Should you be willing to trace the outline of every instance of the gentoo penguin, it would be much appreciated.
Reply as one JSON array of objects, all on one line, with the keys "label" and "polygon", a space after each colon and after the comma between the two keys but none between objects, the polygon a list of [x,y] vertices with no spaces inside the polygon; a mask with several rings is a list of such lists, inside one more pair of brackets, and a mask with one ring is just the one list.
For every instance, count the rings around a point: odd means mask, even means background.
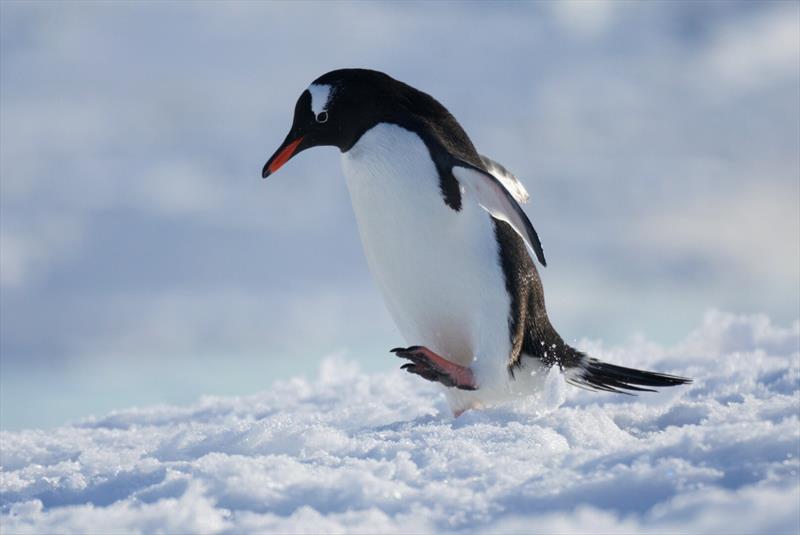
[{"label": "gentoo penguin", "polygon": [[479,154],[467,134],[449,111],[433,97],[383,73],[364,69],[343,69],[325,73],[304,90],[296,103],[292,128],[280,147],[264,166],[262,176],[266,179],[302,150],[318,146],[335,146],[341,151],[343,169],[368,264],[392,316],[409,346],[390,351],[408,361],[402,368],[425,379],[443,384],[453,414],[537,391],[549,369],[556,365],[570,384],[593,390],[627,393],[688,383],[690,379],[613,365],[595,359],[567,345],[552,326],[546,312],[542,285],[533,258],[547,265],[539,237],[520,205],[529,199],[523,184],[501,165]]}]

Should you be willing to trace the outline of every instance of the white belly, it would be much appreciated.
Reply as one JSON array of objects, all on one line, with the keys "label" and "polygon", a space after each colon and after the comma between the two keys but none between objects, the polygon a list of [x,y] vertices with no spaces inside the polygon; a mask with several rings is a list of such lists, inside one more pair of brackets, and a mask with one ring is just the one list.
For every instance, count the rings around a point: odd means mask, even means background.
[{"label": "white belly", "polygon": [[416,134],[397,126],[381,124],[368,131],[351,150],[343,154],[343,166],[367,261],[392,316],[408,344],[424,345],[447,359],[464,365],[493,364],[493,368],[505,369],[498,361],[506,362],[510,350],[508,318],[510,304],[498,255],[498,249],[491,217],[476,203],[464,198],[461,211],[456,212],[444,203],[437,173],[426,146]]}]

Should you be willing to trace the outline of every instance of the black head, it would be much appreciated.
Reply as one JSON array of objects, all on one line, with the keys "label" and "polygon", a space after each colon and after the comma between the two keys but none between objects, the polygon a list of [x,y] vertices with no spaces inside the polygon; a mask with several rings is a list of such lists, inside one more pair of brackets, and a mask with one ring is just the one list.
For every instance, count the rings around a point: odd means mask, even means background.
[{"label": "black head", "polygon": [[263,168],[262,176],[265,178],[276,171],[297,153],[314,146],[336,146],[344,153],[355,144],[364,132],[380,122],[389,121],[400,122],[413,111],[420,94],[425,97],[446,113],[443,107],[430,97],[401,82],[381,72],[364,69],[342,69],[329,72],[318,78],[300,95],[295,107],[293,124],[285,140]]}]

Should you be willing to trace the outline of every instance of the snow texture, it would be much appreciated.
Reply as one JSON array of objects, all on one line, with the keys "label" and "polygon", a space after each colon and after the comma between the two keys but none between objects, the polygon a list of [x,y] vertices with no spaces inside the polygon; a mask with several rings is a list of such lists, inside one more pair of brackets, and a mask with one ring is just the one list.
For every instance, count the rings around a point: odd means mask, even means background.
[{"label": "snow texture", "polygon": [[614,533],[796,533],[800,530],[799,425],[800,321],[788,328],[775,327],[765,316],[738,316],[711,311],[698,329],[675,347],[661,348],[638,338],[618,349],[587,341],[578,344],[594,356],[611,362],[692,376],[695,384],[637,397],[585,392],[566,386],[559,374],[550,373],[542,395],[452,419],[439,388],[399,371],[367,376],[341,357],[324,359],[316,380],[292,379],[252,397],[204,398],[190,407],[161,406],[121,411],[54,429],[2,433],[0,497],[3,533],[139,532],[144,533],[343,532]]}]

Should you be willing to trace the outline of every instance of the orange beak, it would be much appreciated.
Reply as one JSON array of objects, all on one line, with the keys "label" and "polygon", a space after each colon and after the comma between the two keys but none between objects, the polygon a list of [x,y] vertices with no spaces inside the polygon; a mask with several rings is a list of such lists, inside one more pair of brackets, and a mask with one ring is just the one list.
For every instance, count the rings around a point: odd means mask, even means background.
[{"label": "orange beak", "polygon": [[302,136],[290,143],[278,149],[278,150],[265,165],[262,172],[262,177],[265,178],[274,173],[288,161],[292,158],[301,142],[303,141],[304,137]]}]

